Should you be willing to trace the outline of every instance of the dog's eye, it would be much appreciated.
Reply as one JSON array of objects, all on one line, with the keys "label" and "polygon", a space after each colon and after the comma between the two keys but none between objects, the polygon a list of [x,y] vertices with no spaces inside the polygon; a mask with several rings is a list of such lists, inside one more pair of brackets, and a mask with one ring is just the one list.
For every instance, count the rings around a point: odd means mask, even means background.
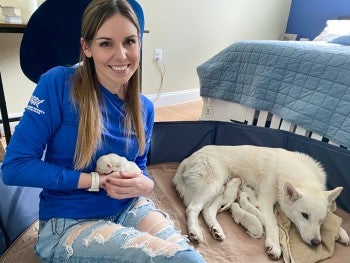
[{"label": "dog's eye", "polygon": [[309,215],[306,213],[303,212],[301,213],[304,218],[308,220],[309,219]]}]

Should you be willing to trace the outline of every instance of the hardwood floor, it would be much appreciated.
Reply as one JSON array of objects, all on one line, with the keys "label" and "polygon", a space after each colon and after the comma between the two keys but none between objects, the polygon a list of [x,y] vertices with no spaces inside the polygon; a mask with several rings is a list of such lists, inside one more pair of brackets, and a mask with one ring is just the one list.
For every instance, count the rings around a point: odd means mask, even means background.
[{"label": "hardwood floor", "polygon": [[[168,121],[186,121],[199,120],[201,113],[203,104],[202,100],[198,100],[198,101],[169,106],[155,108],[155,121],[159,122]],[[5,146],[6,148],[6,142],[4,137],[0,137],[0,142],[4,148]],[[1,146],[0,148],[0,159],[1,157]]]},{"label": "hardwood floor", "polygon": [[155,108],[155,121],[159,122],[168,121],[186,121],[199,120],[199,119],[201,115],[203,103],[201,99],[197,101],[169,106]]}]

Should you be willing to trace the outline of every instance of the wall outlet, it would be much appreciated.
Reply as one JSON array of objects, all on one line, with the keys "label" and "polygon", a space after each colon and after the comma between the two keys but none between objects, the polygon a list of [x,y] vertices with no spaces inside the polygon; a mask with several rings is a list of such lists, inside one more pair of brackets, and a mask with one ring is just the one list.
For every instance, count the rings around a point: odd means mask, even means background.
[{"label": "wall outlet", "polygon": [[158,61],[156,60],[162,60],[162,51],[163,53],[162,49],[154,49],[154,58],[153,56],[154,60]]}]

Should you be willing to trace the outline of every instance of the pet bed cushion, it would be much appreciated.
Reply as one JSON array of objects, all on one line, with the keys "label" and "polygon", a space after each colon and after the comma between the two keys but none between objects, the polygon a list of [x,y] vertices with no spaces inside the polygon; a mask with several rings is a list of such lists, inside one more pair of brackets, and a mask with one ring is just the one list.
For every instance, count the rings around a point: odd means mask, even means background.
[{"label": "pet bed cushion", "polygon": [[[270,262],[275,262],[267,256],[264,246],[264,238],[256,239],[252,238],[246,233],[244,228],[236,224],[228,211],[218,214],[218,222],[222,225],[226,238],[224,241],[220,242],[213,239],[210,234],[207,227],[204,222],[202,216],[200,216],[200,223],[204,237],[204,242],[196,247],[208,262],[257,262],[261,263]],[[172,183],[172,179],[175,173],[179,163],[162,163],[148,166],[149,173],[154,179],[156,184],[155,189],[149,196],[154,202],[159,209],[166,211],[174,222],[177,228],[181,230],[182,234],[187,234],[185,208]],[[350,257],[350,249],[342,244],[336,243],[333,256],[321,262],[325,263],[343,263],[345,259]],[[336,214],[343,218],[342,226],[350,233],[350,214],[338,208]],[[278,262],[284,262],[281,258]]]},{"label": "pet bed cushion", "polygon": [[11,245],[2,256],[0,259],[0,263],[10,263],[14,262],[19,263],[38,263],[40,262],[38,258],[34,253],[34,246],[37,240],[38,224],[38,219],[33,224],[24,231]]},{"label": "pet bed cushion", "polygon": [[[222,242],[217,241],[212,238],[201,216],[200,223],[204,236],[204,242],[199,245],[195,246],[208,262],[257,262],[261,263],[270,262],[283,262],[283,260],[275,261],[271,260],[267,255],[264,248],[264,239],[253,239],[246,233],[244,228],[234,222],[229,212],[218,213],[218,220],[221,224],[227,238]],[[182,234],[187,234],[185,208],[172,183],[172,179],[175,173],[179,163],[175,163],[165,163],[149,165],[148,170],[155,182],[155,189],[149,196],[154,202],[157,207],[167,212],[174,221],[177,228],[181,230]],[[38,222],[36,221],[21,235],[15,241],[0,259],[0,263],[24,262],[29,263],[37,263],[39,262],[34,253],[33,248],[37,239]],[[345,259],[350,257],[350,250],[346,247],[336,242],[334,254],[331,258],[324,260],[323,263],[343,263]],[[349,233],[350,229],[350,214],[338,208],[336,214],[343,219],[342,225]]]}]

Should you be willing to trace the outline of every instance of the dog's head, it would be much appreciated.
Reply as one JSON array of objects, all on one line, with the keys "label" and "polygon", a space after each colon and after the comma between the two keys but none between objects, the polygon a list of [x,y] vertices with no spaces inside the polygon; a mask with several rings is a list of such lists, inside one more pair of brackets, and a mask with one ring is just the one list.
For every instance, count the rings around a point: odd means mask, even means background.
[{"label": "dog's head", "polygon": [[332,190],[327,191],[319,190],[315,188],[298,188],[289,182],[285,182],[283,189],[283,197],[280,201],[281,208],[288,218],[294,223],[298,230],[303,241],[307,244],[314,247],[320,245],[321,241],[320,228],[326,217],[328,212],[331,211],[334,206],[335,200],[339,195],[343,189],[342,187],[338,187]]}]

